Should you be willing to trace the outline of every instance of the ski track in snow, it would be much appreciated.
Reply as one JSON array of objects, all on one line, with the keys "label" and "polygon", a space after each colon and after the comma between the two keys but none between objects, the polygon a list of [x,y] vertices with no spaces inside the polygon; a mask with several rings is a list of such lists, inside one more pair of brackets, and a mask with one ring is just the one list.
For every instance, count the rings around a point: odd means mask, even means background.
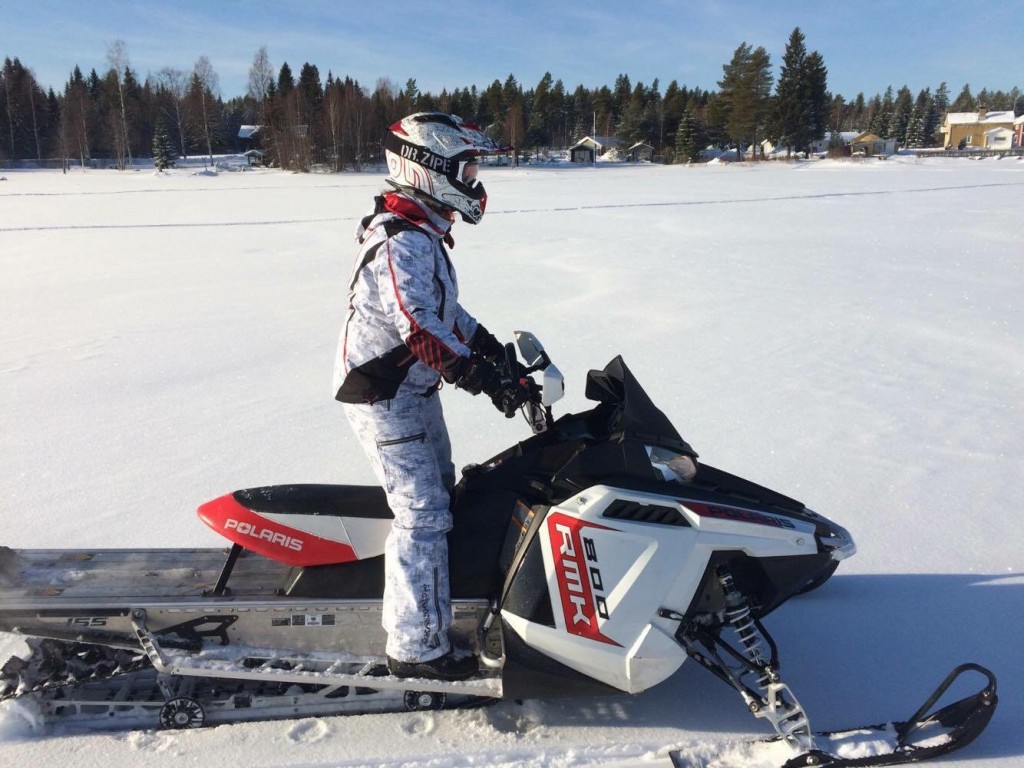
[{"label": "ski track in snow", "polygon": [[[566,206],[496,210],[488,213],[489,217],[517,214],[537,214],[616,209],[736,205],[760,203],[788,202],[820,199],[891,195],[895,196],[928,193],[974,190],[993,187],[1007,187],[1024,186],[1024,182],[1003,182],[997,183],[890,190],[857,191],[780,196],[681,201],[660,201],[633,203]],[[361,217],[336,217],[208,222],[55,225],[47,226],[1,227],[0,232],[17,232],[83,230],[115,230],[138,229],[277,226],[282,225],[357,222]],[[144,190],[158,192],[165,190]]]}]

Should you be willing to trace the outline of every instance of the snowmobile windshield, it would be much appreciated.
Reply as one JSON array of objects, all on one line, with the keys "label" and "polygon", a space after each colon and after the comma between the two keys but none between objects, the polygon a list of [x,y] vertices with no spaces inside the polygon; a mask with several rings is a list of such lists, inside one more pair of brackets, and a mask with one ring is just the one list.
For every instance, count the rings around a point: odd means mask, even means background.
[{"label": "snowmobile windshield", "polygon": [[[637,482],[686,482],[693,477],[696,466],[685,458],[698,456],[681,436],[662,411],[656,407],[620,357],[616,357],[602,370],[593,370],[588,373],[585,393],[587,398],[599,402],[591,411],[562,417],[555,426],[564,447],[571,447],[572,455],[553,473],[552,484],[564,492],[571,492],[600,483],[611,483],[631,487]],[[685,461],[689,470],[676,471],[676,462]]]},{"label": "snowmobile windshield", "polygon": [[617,356],[601,371],[593,370],[588,373],[585,394],[588,399],[599,402],[598,411],[606,411],[608,416],[607,428],[609,438],[615,440],[635,440],[693,456],[697,455],[681,436],[663,412],[656,406],[623,361],[622,356]]}]

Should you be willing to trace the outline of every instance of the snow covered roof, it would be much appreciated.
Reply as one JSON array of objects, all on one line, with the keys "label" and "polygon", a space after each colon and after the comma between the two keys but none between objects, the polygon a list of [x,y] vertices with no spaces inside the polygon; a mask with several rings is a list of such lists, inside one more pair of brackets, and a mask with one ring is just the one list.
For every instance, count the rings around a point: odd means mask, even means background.
[{"label": "snow covered roof", "polygon": [[241,125],[239,129],[238,138],[243,139],[250,139],[261,130],[262,126],[254,125]]},{"label": "snow covered roof", "polygon": [[618,142],[614,137],[597,137],[585,136],[569,149],[574,149],[583,146],[588,146],[595,147],[600,151],[612,148],[616,146]]},{"label": "snow covered roof", "polygon": [[956,124],[998,124],[1005,123],[1010,124],[1014,122],[1014,111],[993,111],[982,114],[982,110],[977,112],[956,112],[947,113],[946,118],[947,123],[951,125]]}]

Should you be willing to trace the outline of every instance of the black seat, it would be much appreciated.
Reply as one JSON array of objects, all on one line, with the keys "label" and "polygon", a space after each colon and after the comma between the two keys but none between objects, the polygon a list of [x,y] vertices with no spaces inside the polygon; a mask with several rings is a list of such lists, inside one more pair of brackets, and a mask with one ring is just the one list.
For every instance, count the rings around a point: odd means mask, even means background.
[{"label": "black seat", "polygon": [[233,494],[236,501],[243,506],[255,512],[278,514],[317,515],[379,519],[391,519],[393,515],[388,506],[383,489],[377,486],[362,486],[315,484],[297,484],[272,486],[240,490]]}]

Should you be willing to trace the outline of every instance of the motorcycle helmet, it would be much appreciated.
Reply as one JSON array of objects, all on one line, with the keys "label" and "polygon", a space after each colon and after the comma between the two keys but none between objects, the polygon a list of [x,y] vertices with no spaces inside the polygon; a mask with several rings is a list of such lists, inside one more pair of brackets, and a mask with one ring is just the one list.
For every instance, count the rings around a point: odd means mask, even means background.
[{"label": "motorcycle helmet", "polygon": [[408,116],[390,126],[384,137],[384,149],[390,175],[386,180],[392,186],[419,196],[450,210],[458,211],[466,222],[476,224],[483,218],[487,197],[483,186],[476,177],[480,157],[502,149],[476,126],[465,122],[458,116],[434,112],[424,112]]}]

